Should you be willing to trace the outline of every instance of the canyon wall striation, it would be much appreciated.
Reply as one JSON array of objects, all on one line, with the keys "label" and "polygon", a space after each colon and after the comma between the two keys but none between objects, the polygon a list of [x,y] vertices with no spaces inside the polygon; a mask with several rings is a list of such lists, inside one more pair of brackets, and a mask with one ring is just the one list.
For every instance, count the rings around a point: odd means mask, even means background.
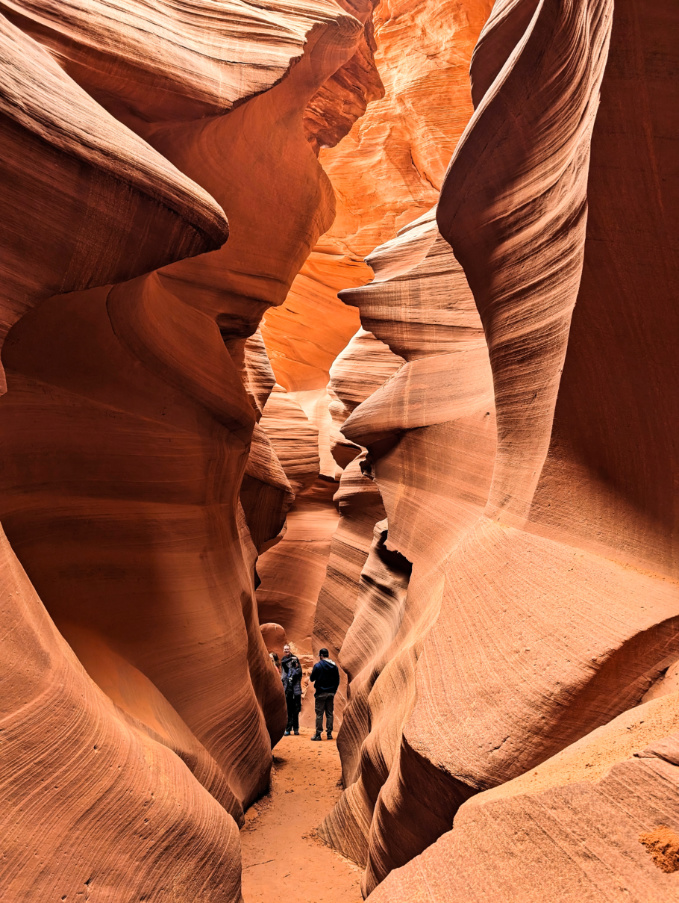
[{"label": "canyon wall striation", "polygon": [[11,902],[48,899],[241,901],[239,828],[246,808],[266,791],[285,716],[281,684],[266,652],[287,638],[304,655],[327,645],[342,669],[340,751],[345,792],[318,829],[322,839],[364,868],[363,894],[376,901],[536,900],[675,900],[679,876],[678,669],[679,657],[677,280],[677,9],[666,0],[305,0],[275,4],[125,1],[0,0],[1,271],[0,524],[0,834],[0,887]]},{"label": "canyon wall striation", "polygon": [[[474,111],[452,156],[436,209],[408,226],[368,258],[376,276],[370,284],[341,294],[360,310],[362,325],[407,362],[353,411],[341,428],[346,440],[365,449],[362,470],[372,478],[385,510],[360,574],[351,573],[340,623],[319,603],[318,635],[331,623],[333,643],[350,682],[340,741],[347,790],[320,830],[326,840],[365,867],[364,890],[374,900],[601,899],[625,892],[640,900],[671,899],[677,878],[658,864],[678,834],[675,697],[650,710],[643,696],[679,657],[679,594],[677,584],[677,377],[673,348],[679,322],[672,287],[676,280],[677,105],[671,39],[679,24],[671,4],[596,0],[496,2],[470,62]],[[632,744],[621,741],[633,723],[649,729]],[[339,595],[330,570],[320,601]],[[539,869],[546,886],[529,879]]]},{"label": "canyon wall striation", "polygon": [[[472,111],[468,69],[473,46],[492,6],[491,0],[411,0],[378,3],[367,31],[379,79],[367,82],[371,102],[341,142],[325,139],[318,156],[336,191],[336,220],[312,250],[284,303],[265,314],[262,332],[277,380],[302,404],[310,419],[319,428],[322,483],[314,489],[314,496],[335,492],[335,502],[343,516],[335,533],[327,507],[323,525],[314,502],[305,514],[302,497],[292,510],[288,533],[279,548],[272,550],[270,563],[261,562],[268,576],[257,597],[266,600],[270,590],[293,575],[284,558],[309,561],[309,532],[315,529],[325,544],[316,543],[315,570],[294,573],[295,594],[319,606],[313,647],[332,646],[336,627],[343,636],[353,604],[353,588],[346,589],[347,566],[355,583],[365,560],[376,520],[370,508],[370,495],[384,512],[375,489],[361,473],[359,461],[344,470],[356,447],[338,434],[338,426],[348,414],[337,383],[339,362],[356,371],[355,383],[361,397],[352,400],[353,407],[381,384],[401,360],[398,356],[378,364],[379,353],[390,356],[388,348],[361,356],[367,340],[351,345],[351,359],[343,351],[353,336],[365,336],[351,298],[337,299],[339,290],[361,286],[372,279],[372,271],[363,259],[406,224],[418,218],[436,202],[449,159]],[[325,565],[329,566],[328,581],[322,581]],[[368,492],[362,499],[360,485]]]},{"label": "canyon wall striation", "polygon": [[0,401],[0,519],[2,523],[2,822],[3,848],[0,883],[6,900],[69,899],[83,893],[112,903],[121,899],[240,901],[239,826],[246,806],[268,789],[272,747],[285,727],[282,691],[260,632],[255,596],[255,558],[279,536],[296,491],[313,479],[318,460],[290,463],[275,435],[274,378],[258,328],[265,309],[281,304],[310,250],[334,220],[334,192],[316,154],[328,131],[338,140],[365,107],[377,77],[364,27],[372,8],[357,17],[328,0],[299,5],[149,4],[141,0],[120,8],[104,3],[0,3],[3,216],[0,249],[5,289],[0,316],[4,393]]}]

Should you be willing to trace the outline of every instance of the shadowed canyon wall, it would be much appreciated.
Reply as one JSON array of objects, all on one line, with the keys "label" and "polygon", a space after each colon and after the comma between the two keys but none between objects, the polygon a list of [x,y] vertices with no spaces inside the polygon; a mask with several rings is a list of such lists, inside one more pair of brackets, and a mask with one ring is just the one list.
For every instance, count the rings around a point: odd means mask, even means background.
[{"label": "shadowed canyon wall", "polygon": [[0,835],[0,896],[13,902],[43,899],[240,901],[242,812],[268,789],[273,751],[286,723],[281,685],[266,652],[288,638],[303,655],[326,645],[342,668],[340,748],[344,793],[318,829],[323,840],[363,867],[363,894],[376,901],[673,901],[679,892],[679,662],[677,280],[677,8],[668,0],[357,0],[215,5],[0,0],[0,180],[2,394],[0,398]]},{"label": "shadowed canyon wall", "polygon": [[[677,590],[677,373],[672,350],[679,325],[672,287],[676,278],[676,89],[669,35],[677,30],[676,9],[640,2],[497,2],[474,51],[470,74],[475,111],[457,146],[435,211],[407,227],[368,259],[376,275],[370,285],[341,294],[360,309],[362,325],[407,361],[396,375],[356,408],[342,428],[345,438],[369,450],[363,469],[373,478],[385,510],[361,573],[352,572],[340,624],[319,603],[319,636],[331,621],[335,646],[349,678],[349,700],[339,741],[348,789],[321,829],[326,840],[365,866],[364,890],[377,900],[600,899],[623,891],[640,900],[671,899],[677,878],[661,871],[640,840],[667,824],[677,838],[677,768],[670,735],[677,727],[658,710],[648,711],[649,733],[632,746],[619,741],[615,716],[644,719],[643,695],[679,655],[679,594]],[[325,591],[336,597],[337,577],[329,570]],[[611,829],[604,839],[590,826],[597,818]],[[575,773],[570,769],[578,748],[588,750]],[[533,768],[550,782],[522,782]],[[528,878],[539,862],[545,885]],[[566,789],[584,779],[595,781],[591,789]],[[605,753],[605,769],[586,772]],[[581,873],[589,856],[601,866]],[[582,837],[582,846],[568,846],[570,835]],[[676,713],[676,697],[662,711]]]},{"label": "shadowed canyon wall", "polygon": [[238,827],[245,807],[268,788],[272,746],[282,734],[285,716],[281,687],[260,633],[254,593],[256,554],[279,534],[295,488],[266,432],[268,398],[275,381],[257,328],[265,308],[282,303],[309,250],[334,219],[334,193],[315,153],[316,131],[332,129],[337,140],[365,106],[364,83],[356,74],[373,71],[360,20],[324,0],[302,7],[225,6],[216,18],[208,8],[132,4],[126,12],[107,6],[2,4],[3,187],[2,264],[5,287],[2,318],[3,366],[8,389],[0,401],[0,517],[10,545],[3,545],[2,747],[3,851],[0,884],[8,900],[67,899],[85,889],[99,900],[241,899]]}]

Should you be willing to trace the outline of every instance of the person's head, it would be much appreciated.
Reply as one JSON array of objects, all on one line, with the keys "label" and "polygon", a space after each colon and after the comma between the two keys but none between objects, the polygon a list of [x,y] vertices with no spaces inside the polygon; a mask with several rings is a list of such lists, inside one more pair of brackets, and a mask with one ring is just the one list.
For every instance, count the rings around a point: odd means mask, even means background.
[{"label": "person's head", "polygon": [[283,648],[284,655],[290,655],[291,652],[289,644],[285,644],[284,649]]},{"label": "person's head", "polygon": [[274,663],[277,664],[279,663],[279,657],[277,653],[273,652],[269,654],[271,658]]},{"label": "person's head", "polygon": [[296,656],[292,656],[292,657],[290,661],[290,666],[294,668],[298,667],[299,665],[299,660]]},{"label": "person's head", "polygon": [[328,649],[324,647],[319,650],[319,657],[321,660],[326,659],[329,657],[329,653]]}]

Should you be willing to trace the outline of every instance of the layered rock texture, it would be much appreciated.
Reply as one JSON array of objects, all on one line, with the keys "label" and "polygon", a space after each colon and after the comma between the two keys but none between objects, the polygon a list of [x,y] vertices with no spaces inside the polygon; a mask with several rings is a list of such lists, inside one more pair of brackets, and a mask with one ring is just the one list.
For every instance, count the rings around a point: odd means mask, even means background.
[{"label": "layered rock texture", "polygon": [[[674,700],[668,697],[651,733],[609,752],[609,735],[644,697],[679,655],[679,596],[677,584],[677,377],[673,347],[679,324],[672,286],[676,279],[676,86],[670,37],[679,23],[670,3],[497,2],[473,52],[471,82],[475,110],[452,157],[436,210],[412,223],[368,258],[376,276],[370,284],[341,294],[360,309],[362,325],[406,363],[353,411],[341,429],[347,441],[366,449],[362,471],[373,479],[384,509],[360,575],[350,572],[340,619],[319,605],[317,630],[329,631],[349,679],[349,701],[340,738],[347,790],[321,829],[326,840],[365,866],[364,890],[377,900],[615,899],[670,900],[679,890],[671,865],[678,832]],[[587,776],[578,741],[601,766],[591,787],[580,784]],[[337,575],[330,571],[321,598],[337,596]],[[547,783],[523,779],[531,772],[550,775]]]},{"label": "layered rock texture", "polygon": [[330,129],[338,140],[365,106],[367,87],[355,73],[374,72],[361,21],[327,0],[304,6],[210,5],[1,4],[2,202],[1,264],[5,288],[0,319],[6,392],[0,400],[0,518],[8,539],[2,538],[2,859],[0,881],[4,900],[65,899],[240,900],[239,831],[244,808],[268,787],[272,743],[281,736],[285,716],[281,688],[260,631],[254,592],[256,555],[279,535],[306,464],[287,465],[266,403],[275,382],[257,327],[266,308],[281,303],[313,244],[334,220],[334,194],[314,150]]},{"label": "layered rock texture", "polygon": [[[473,46],[492,6],[491,0],[454,0],[442,4],[428,0],[378,3],[366,34],[373,52],[379,78],[365,81],[371,102],[342,142],[324,141],[319,157],[336,190],[336,219],[310,254],[283,305],[267,312],[262,331],[277,379],[301,404],[319,430],[321,473],[340,482],[334,499],[343,516],[331,545],[316,546],[319,581],[297,577],[298,590],[306,598],[320,604],[316,646],[336,647],[331,635],[339,618],[342,636],[353,607],[352,589],[344,585],[346,567],[355,572],[351,579],[355,582],[365,561],[376,518],[364,509],[371,492],[383,517],[383,508],[374,487],[360,502],[357,479],[367,490],[370,480],[361,476],[358,462],[342,472],[357,449],[337,432],[348,413],[341,383],[346,374],[353,381],[348,400],[352,407],[369,396],[393,371],[399,355],[389,364],[376,362],[374,353],[353,344],[344,350],[354,335],[361,336],[359,317],[351,299],[337,300],[339,290],[361,286],[373,277],[364,260],[380,243],[394,237],[397,230],[431,208],[437,199],[449,159],[472,111],[468,69]],[[302,561],[307,555],[305,514],[293,511],[286,540],[292,557]],[[290,573],[282,562],[283,545],[274,554],[280,561],[267,569],[270,582],[279,585]],[[326,563],[330,568],[328,582],[321,584]],[[391,358],[388,346],[380,352]],[[339,579],[335,592],[332,574]]]},{"label": "layered rock texture", "polygon": [[272,752],[286,722],[281,684],[266,652],[289,641],[303,655],[326,645],[342,668],[340,750],[345,793],[318,829],[322,839],[363,867],[363,893],[376,901],[671,901],[679,896],[679,577],[677,304],[677,7],[669,0],[346,0],[176,4],[0,0],[0,155],[1,383],[0,412],[0,884],[3,900],[241,901],[239,828],[245,809],[268,789]]}]

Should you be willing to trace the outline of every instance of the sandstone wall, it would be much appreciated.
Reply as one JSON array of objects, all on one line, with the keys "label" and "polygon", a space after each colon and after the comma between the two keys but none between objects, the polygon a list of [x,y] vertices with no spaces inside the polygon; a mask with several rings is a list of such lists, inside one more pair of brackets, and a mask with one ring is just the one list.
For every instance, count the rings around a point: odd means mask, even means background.
[{"label": "sandstone wall", "polygon": [[323,839],[364,867],[363,892],[373,900],[596,900],[624,895],[646,903],[675,899],[679,854],[676,663],[679,659],[677,280],[677,10],[670,0],[498,0],[400,0],[215,5],[0,0],[0,210],[2,393],[0,400],[0,800],[0,887],[11,902],[58,898],[241,901],[238,829],[244,809],[268,787],[272,747],[284,729],[284,699],[260,629],[277,645],[285,634],[303,654],[325,644],[342,667],[340,749],[345,792],[319,829]]},{"label": "sandstone wall", "polygon": [[[408,362],[353,412],[341,430],[347,439],[368,449],[369,468],[386,509],[347,616],[333,637],[349,676],[349,702],[340,740],[348,789],[322,829],[326,839],[366,867],[364,889],[377,899],[533,899],[594,899],[626,890],[638,899],[669,899],[675,888],[648,853],[661,824],[676,835],[676,777],[668,721],[660,719],[649,752],[627,746],[609,758],[596,791],[567,790],[569,764],[557,755],[591,733],[592,750],[607,742],[595,730],[633,707],[679,654],[676,530],[677,375],[669,345],[677,334],[676,306],[671,301],[676,182],[670,161],[678,132],[669,35],[678,23],[668,4],[588,2],[542,2],[497,2],[474,51],[471,73],[475,110],[450,163],[435,216],[445,242],[430,215],[410,225],[369,259],[377,275],[370,285],[342,294],[361,311],[362,324]],[[509,803],[486,792],[548,763],[554,790]],[[583,882],[579,870],[585,854],[607,864]],[[542,862],[548,889],[529,885]],[[572,832],[581,837],[587,854],[561,839]],[[509,839],[497,846],[488,833],[493,823]],[[589,819],[611,827],[603,838]],[[626,799],[623,822],[614,807]],[[624,764],[632,751],[644,761]]]},{"label": "sandstone wall", "polygon": [[1,3],[0,35],[7,64],[0,75],[3,197],[0,250],[5,289],[1,318],[6,392],[0,400],[0,516],[9,544],[3,539],[2,753],[3,845],[0,885],[13,902],[94,894],[99,898],[240,900],[238,825],[245,807],[268,787],[271,749],[284,727],[283,695],[260,633],[254,593],[256,555],[280,533],[294,488],[261,424],[274,380],[257,328],[266,307],[281,304],[310,249],[334,219],[334,193],[316,155],[318,129],[346,130],[365,104],[366,84],[356,74],[374,72],[359,20],[327,1],[279,7],[148,4],[141,1],[122,10],[104,3]]}]

